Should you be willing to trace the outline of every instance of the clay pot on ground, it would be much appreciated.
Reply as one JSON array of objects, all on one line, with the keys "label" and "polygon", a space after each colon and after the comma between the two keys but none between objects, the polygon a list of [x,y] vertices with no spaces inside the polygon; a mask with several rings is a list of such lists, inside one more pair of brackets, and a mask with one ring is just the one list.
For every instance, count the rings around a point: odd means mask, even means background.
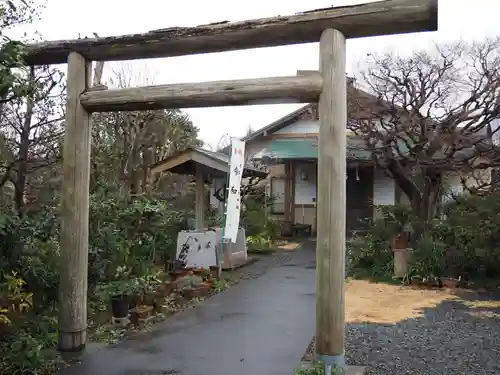
[{"label": "clay pot on ground", "polygon": [[396,249],[407,249],[409,244],[408,243],[408,239],[406,234],[405,233],[401,233],[401,234],[396,235],[391,242],[391,247],[393,250],[394,251]]},{"label": "clay pot on ground", "polygon": [[153,315],[153,307],[144,305],[139,305],[132,309],[130,311],[130,318],[132,323],[137,325],[138,324],[142,321],[146,320]]},{"label": "clay pot on ground", "polygon": [[433,277],[431,278],[427,278],[424,283],[426,287],[431,288],[439,288],[441,283],[440,279],[438,278]]},{"label": "clay pot on ground", "polygon": [[196,268],[192,270],[193,274],[195,275],[202,276],[207,273],[207,270],[204,268]]},{"label": "clay pot on ground", "polygon": [[412,276],[410,280],[410,285],[413,286],[422,287],[424,284],[423,279],[419,276]]},{"label": "clay pot on ground", "polygon": [[457,288],[460,282],[460,279],[456,279],[448,277],[444,277],[446,278],[441,278],[441,282],[443,286],[443,287],[452,289]]},{"label": "clay pot on ground", "polygon": [[167,297],[174,292],[176,287],[176,283],[172,281],[166,281],[159,286],[157,293],[163,297]]},{"label": "clay pot on ground", "polygon": [[141,305],[152,306],[156,308],[162,303],[165,297],[161,293],[157,292],[146,293],[142,298],[142,302]]},{"label": "clay pot on ground", "polygon": [[176,270],[172,271],[171,274],[174,280],[190,275],[192,275],[194,274],[192,269],[189,269],[185,268],[187,269]]},{"label": "clay pot on ground", "polygon": [[111,308],[113,317],[118,318],[124,318],[128,316],[130,300],[130,297],[127,295],[116,295],[111,297]]},{"label": "clay pot on ground", "polygon": [[141,303],[142,301],[142,296],[137,294],[135,294],[130,296],[129,297],[129,309],[131,309],[135,307]]},{"label": "clay pot on ground", "polygon": [[219,277],[218,271],[219,267],[217,266],[210,266],[210,273],[212,278],[214,279],[218,279]]},{"label": "clay pot on ground", "polygon": [[205,284],[200,284],[199,286],[190,288],[186,288],[182,290],[182,294],[186,299],[190,299],[198,297],[207,297],[211,290],[211,288],[209,285]]}]

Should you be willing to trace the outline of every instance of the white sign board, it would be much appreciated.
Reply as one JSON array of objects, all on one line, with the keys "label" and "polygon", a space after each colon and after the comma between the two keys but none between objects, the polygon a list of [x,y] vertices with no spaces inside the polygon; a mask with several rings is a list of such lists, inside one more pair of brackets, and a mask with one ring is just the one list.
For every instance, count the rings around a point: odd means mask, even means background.
[{"label": "white sign board", "polygon": [[217,239],[218,241],[217,235],[215,231],[198,232],[188,231],[182,231],[178,233],[177,244],[176,259],[186,263],[187,267],[196,267],[208,268],[217,264],[216,257]]},{"label": "white sign board", "polygon": [[233,137],[231,140],[231,155],[229,168],[230,170],[226,209],[226,217],[224,235],[224,239],[229,239],[236,244],[240,217],[241,195],[240,197],[241,179],[245,162],[245,142]]}]

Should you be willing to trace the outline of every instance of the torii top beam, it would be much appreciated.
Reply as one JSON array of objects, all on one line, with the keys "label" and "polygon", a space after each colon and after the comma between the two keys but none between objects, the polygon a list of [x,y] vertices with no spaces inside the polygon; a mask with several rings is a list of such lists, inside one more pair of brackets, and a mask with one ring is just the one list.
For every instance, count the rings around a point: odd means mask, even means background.
[{"label": "torii top beam", "polygon": [[194,27],[176,27],[152,31],[141,34],[71,40],[51,41],[38,44],[28,45],[25,59],[28,64],[37,65],[66,63],[69,52],[78,52],[90,61],[112,61],[167,57],[265,47],[315,42],[319,41],[322,31],[328,28],[338,29],[348,38],[353,38],[437,30],[438,18],[438,0],[387,0],[378,2],[314,10],[291,15],[237,22],[222,22]]}]

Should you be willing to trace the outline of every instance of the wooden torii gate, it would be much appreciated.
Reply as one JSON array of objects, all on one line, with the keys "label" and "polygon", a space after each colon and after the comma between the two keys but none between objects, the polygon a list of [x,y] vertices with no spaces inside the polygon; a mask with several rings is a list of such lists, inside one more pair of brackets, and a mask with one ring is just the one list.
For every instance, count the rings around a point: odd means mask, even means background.
[{"label": "wooden torii gate", "polygon": [[[319,102],[320,133],[319,137],[317,259],[316,353],[327,362],[343,363],[344,345],[345,192],[346,156],[346,39],[382,35],[437,30],[437,18],[438,0],[389,0],[373,3],[315,10],[293,15],[231,23],[224,22],[194,27],[176,27],[132,35],[49,42],[28,46],[26,62],[31,65],[67,63],[67,106],[63,172],[60,287],[59,350],[64,351],[79,351],[85,347],[87,323],[87,288],[90,154],[91,150],[91,112],[97,112],[260,104],[267,103],[302,103]],[[313,42],[320,42],[319,73],[284,77],[167,85],[107,90],[91,90],[91,61],[110,61],[166,57]]]}]

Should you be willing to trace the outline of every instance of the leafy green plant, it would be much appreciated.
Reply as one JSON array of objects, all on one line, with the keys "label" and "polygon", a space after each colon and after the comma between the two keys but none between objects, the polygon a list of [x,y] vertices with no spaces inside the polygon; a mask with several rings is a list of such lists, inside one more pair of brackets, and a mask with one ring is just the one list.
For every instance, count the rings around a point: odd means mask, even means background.
[{"label": "leafy green plant", "polygon": [[463,195],[445,205],[443,210],[444,216],[443,220],[434,227],[433,235],[447,245],[453,254],[452,261],[447,253],[447,264],[451,261],[461,274],[471,277],[481,278],[500,277],[500,192],[496,191],[483,196],[471,195]]},{"label": "leafy green plant", "polygon": [[11,317],[13,315],[16,316],[31,309],[32,305],[32,293],[26,293],[23,289],[26,283],[23,279],[19,277],[17,273],[13,271],[11,275],[6,275],[2,278],[5,280],[0,287],[0,295],[3,296],[3,302],[0,306],[0,323],[7,324],[12,324]]},{"label": "leafy green plant", "polygon": [[346,246],[348,275],[355,277],[378,277],[391,275],[393,268],[393,254],[386,236],[375,226],[371,232],[355,234],[348,240]]},{"label": "leafy green plant", "polygon": [[107,326],[98,326],[93,333],[93,337],[98,341],[104,342],[110,344],[116,344],[120,342],[123,338],[126,332],[126,330],[119,328]]},{"label": "leafy green plant", "polygon": [[129,295],[138,294],[141,290],[141,285],[137,278],[126,279],[128,280],[123,279],[115,280],[108,282],[99,284],[96,286],[95,293],[102,298],[106,298],[114,296],[125,295]]},{"label": "leafy green plant", "polygon": [[[299,369],[294,370],[294,375],[325,375],[325,365],[320,361],[316,361],[318,362],[314,362],[311,366],[307,366]],[[341,369],[334,365],[331,368],[330,375],[338,375],[342,374]]]},{"label": "leafy green plant", "polygon": [[[44,355],[43,351],[44,347],[41,341],[27,332],[21,330],[10,340],[1,344],[0,351],[0,372],[3,374],[43,374],[47,359]],[[23,355],[19,355],[19,353],[23,353]]]},{"label": "leafy green plant", "polygon": [[212,289],[217,293],[218,293],[228,288],[228,282],[225,280],[222,279],[218,280],[213,280],[211,286],[212,284]]},{"label": "leafy green plant", "polygon": [[191,288],[195,288],[199,286],[203,283],[203,278],[197,275],[189,275],[178,279],[177,283],[178,287],[182,289]]},{"label": "leafy green plant", "polygon": [[139,287],[143,294],[154,292],[162,282],[161,278],[160,277],[161,272],[162,271],[152,270],[151,271],[138,278]]},{"label": "leafy green plant", "polygon": [[272,242],[271,238],[264,235],[256,235],[252,236],[248,236],[247,239],[246,238],[248,250],[256,252],[265,252],[269,251],[272,247]]},{"label": "leafy green plant", "polygon": [[445,250],[446,246],[444,243],[436,241],[430,237],[422,237],[415,245],[412,250],[412,256],[410,261],[409,276],[417,276],[423,279],[435,278],[443,276],[446,264],[445,261]]},{"label": "leafy green plant", "polygon": [[269,214],[268,205],[270,204],[263,195],[263,193],[257,193],[245,197],[244,202],[244,208],[242,212],[241,224],[244,229],[245,227],[246,235],[253,237],[253,236],[266,238],[270,239],[275,238],[279,231],[278,225],[270,218]]}]

